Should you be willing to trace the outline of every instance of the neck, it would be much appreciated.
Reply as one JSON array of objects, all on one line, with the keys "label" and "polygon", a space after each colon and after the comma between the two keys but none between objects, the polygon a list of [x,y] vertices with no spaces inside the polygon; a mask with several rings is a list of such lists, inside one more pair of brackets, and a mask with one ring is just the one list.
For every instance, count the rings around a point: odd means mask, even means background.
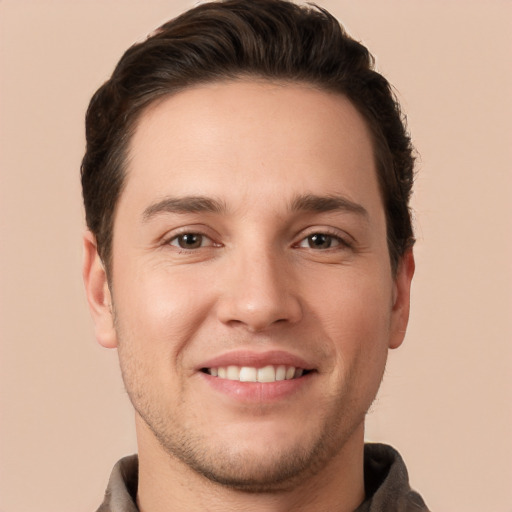
[{"label": "neck", "polygon": [[143,421],[137,418],[137,434],[139,450],[139,479],[137,501],[140,512],[191,512],[208,510],[210,512],[233,512],[243,510],[247,512],[290,512],[353,512],[364,499],[363,450],[364,444],[364,429],[362,424],[335,456],[315,474],[306,476],[285,490],[266,492],[247,492],[234,489],[212,482],[169,454],[165,452]]}]

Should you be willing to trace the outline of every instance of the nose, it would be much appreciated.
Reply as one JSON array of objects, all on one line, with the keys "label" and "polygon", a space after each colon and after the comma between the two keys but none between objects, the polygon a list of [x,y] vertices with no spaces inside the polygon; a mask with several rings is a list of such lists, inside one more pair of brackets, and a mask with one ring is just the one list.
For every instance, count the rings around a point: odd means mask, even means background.
[{"label": "nose", "polygon": [[225,324],[244,326],[249,332],[260,332],[265,331],[277,325],[294,324],[300,321],[303,315],[303,309],[290,262],[269,250],[242,256],[238,255],[233,257],[227,267],[223,281],[222,290],[218,299],[218,319]]}]

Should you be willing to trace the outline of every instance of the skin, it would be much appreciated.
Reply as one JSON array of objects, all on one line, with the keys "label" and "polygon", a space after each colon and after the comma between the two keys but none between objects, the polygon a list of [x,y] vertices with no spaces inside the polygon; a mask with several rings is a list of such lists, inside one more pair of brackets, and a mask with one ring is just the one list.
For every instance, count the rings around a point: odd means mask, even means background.
[{"label": "skin", "polygon": [[[320,511],[354,510],[364,498],[362,454],[365,415],[376,394],[385,368],[388,349],[401,345],[408,320],[410,285],[415,266],[411,251],[404,255],[395,275],[391,269],[386,236],[386,220],[377,181],[370,134],[361,116],[346,98],[304,85],[243,80],[196,86],[152,105],[141,116],[131,144],[126,183],[115,213],[111,288],[91,234],[85,234],[84,279],[98,339],[103,346],[118,349],[125,386],[135,408],[140,464],[138,503],[141,511],[218,510]],[[222,389],[200,369],[210,360],[242,353],[244,357],[269,359],[275,351],[303,360],[311,371],[279,395],[275,385],[253,384],[251,389],[237,383]]]}]

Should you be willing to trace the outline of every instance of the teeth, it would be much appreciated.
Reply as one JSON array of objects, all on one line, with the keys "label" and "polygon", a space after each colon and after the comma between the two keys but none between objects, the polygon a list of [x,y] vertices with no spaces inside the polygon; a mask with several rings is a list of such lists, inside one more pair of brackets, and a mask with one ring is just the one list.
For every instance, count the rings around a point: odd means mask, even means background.
[{"label": "teeth", "polygon": [[270,365],[260,368],[230,365],[226,367],[210,368],[206,370],[210,375],[224,379],[235,380],[242,382],[257,382],[266,383],[285,380],[289,380],[300,377],[304,374],[304,369],[281,365],[276,366]]},{"label": "teeth", "polygon": [[227,369],[226,374],[226,378],[229,380],[239,380],[240,378],[240,368],[236,366],[228,366]]},{"label": "teeth", "polygon": [[257,377],[257,381],[260,382],[275,382],[276,378],[276,374],[275,370],[273,366],[268,366],[258,369]]},{"label": "teeth", "polygon": [[278,381],[285,380],[286,378],[286,367],[281,365],[277,367],[275,373],[275,380]]},{"label": "teeth", "polygon": [[258,371],[256,368],[246,367],[241,367],[239,373],[239,380],[242,382],[256,382],[257,380]]}]

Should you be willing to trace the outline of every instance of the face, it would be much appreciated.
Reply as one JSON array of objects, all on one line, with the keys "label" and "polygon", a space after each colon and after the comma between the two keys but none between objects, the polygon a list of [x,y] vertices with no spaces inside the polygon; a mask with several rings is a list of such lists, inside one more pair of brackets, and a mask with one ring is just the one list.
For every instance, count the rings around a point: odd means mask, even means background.
[{"label": "face", "polygon": [[118,347],[124,382],[137,414],[139,437],[157,440],[161,450],[179,462],[219,483],[252,490],[286,485],[336,465],[340,453],[352,443],[362,443],[363,419],[378,389],[389,348],[400,345],[407,322],[412,255],[406,255],[395,276],[391,271],[387,245],[385,215],[378,187],[370,135],[361,116],[346,98],[307,86],[250,81],[198,85],[155,104],[143,113],[131,142],[126,184],[119,201],[114,224],[112,271],[110,290],[91,236],[86,238],[85,278],[99,341],[107,347]]}]

